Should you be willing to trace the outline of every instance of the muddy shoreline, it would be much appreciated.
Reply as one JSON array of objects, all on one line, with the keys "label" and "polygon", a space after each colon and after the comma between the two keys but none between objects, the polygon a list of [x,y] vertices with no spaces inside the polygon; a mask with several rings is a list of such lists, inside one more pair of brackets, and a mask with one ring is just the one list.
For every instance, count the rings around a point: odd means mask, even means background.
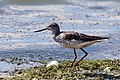
[{"label": "muddy shoreline", "polygon": [[13,79],[17,80],[15,79],[28,79],[32,80],[33,79],[37,80],[42,79],[57,79],[55,80],[64,79],[93,79],[91,80],[96,79],[120,79],[120,71],[119,73],[120,69],[120,61],[118,60],[88,60],[90,61],[86,60],[84,60],[79,64],[80,65],[73,68],[70,68],[69,65],[71,62],[72,61],[61,61],[60,60],[59,65],[58,67],[54,66],[46,67],[46,65],[37,66],[26,69],[17,69],[13,72],[12,72],[10,76],[0,76],[1,79],[13,80]]}]

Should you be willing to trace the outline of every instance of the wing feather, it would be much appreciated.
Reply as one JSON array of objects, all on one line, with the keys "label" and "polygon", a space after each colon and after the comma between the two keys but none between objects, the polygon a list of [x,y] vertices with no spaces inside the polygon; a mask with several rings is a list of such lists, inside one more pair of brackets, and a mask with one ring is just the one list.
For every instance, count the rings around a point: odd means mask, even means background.
[{"label": "wing feather", "polygon": [[61,38],[64,40],[70,40],[68,41],[75,40],[84,42],[97,40],[105,39],[109,39],[109,37],[105,37],[95,36],[91,36],[80,33],[74,32],[63,32],[64,36]]}]

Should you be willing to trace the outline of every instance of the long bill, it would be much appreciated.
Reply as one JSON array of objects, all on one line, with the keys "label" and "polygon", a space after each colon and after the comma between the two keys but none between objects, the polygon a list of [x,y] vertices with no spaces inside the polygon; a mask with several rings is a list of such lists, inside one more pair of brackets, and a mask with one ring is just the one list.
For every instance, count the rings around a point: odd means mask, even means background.
[{"label": "long bill", "polygon": [[46,28],[44,29],[43,29],[35,31],[33,32],[40,32],[48,29]]}]

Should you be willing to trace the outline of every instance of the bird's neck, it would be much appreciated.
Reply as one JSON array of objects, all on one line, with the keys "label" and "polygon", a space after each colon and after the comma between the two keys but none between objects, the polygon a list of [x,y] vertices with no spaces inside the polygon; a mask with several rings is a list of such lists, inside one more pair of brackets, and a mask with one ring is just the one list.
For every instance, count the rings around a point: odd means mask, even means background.
[{"label": "bird's neck", "polygon": [[54,30],[53,32],[52,30],[52,35],[55,36],[59,35],[60,31],[61,30]]}]

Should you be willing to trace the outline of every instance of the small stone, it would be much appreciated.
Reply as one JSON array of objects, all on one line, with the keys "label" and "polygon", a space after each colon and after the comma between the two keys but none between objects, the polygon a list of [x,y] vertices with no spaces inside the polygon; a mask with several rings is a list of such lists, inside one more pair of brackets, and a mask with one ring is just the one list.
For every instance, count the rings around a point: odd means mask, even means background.
[{"label": "small stone", "polygon": [[69,19],[72,20],[72,18]]},{"label": "small stone", "polygon": [[55,20],[55,18],[52,19]]},{"label": "small stone", "polygon": [[32,80],[39,80],[37,78],[33,78]]},{"label": "small stone", "polygon": [[109,72],[110,72],[111,67],[107,67],[102,71]]},{"label": "small stone", "polygon": [[54,60],[56,61],[50,61],[47,65],[46,67],[54,66],[58,67],[58,61]]}]

